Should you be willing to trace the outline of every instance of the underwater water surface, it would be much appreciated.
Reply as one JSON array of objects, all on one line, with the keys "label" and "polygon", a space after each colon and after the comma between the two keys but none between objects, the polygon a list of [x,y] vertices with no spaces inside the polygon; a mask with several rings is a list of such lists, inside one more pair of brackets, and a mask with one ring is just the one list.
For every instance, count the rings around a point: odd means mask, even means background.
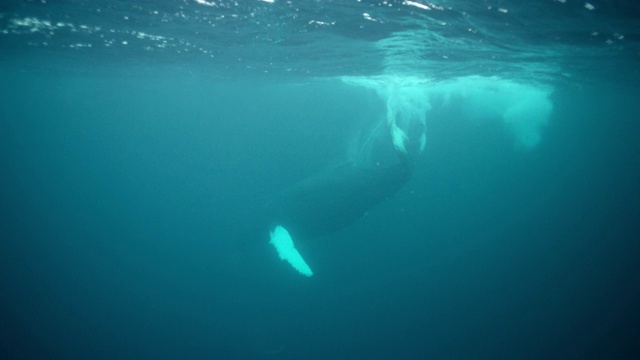
[{"label": "underwater water surface", "polygon": [[[550,0],[336,1],[227,0],[121,1],[3,1],[0,14],[0,352],[7,359],[129,359],[152,358],[223,359],[363,359],[568,358],[624,359],[640,357],[640,101],[640,6],[633,1]],[[358,204],[349,196],[379,184],[365,181],[352,189],[335,169],[346,163],[368,176],[369,170],[393,168],[399,153],[411,157],[411,176],[381,201],[348,226],[321,236],[292,239],[310,270],[296,272],[271,245],[263,210],[290,189],[308,189],[299,211],[339,203],[322,215],[346,214]],[[350,190],[331,199],[333,192],[316,184]]]}]

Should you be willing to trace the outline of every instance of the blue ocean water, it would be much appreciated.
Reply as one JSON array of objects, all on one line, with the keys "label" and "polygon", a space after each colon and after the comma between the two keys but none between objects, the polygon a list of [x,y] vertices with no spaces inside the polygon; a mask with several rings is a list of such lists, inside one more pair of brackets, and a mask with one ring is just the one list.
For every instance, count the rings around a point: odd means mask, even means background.
[{"label": "blue ocean water", "polygon": [[[570,358],[627,359],[640,357],[640,140],[640,3],[620,0],[344,1],[174,0],[161,1],[7,0],[0,4],[0,267],[0,354],[7,359],[130,359],[153,358],[224,359],[361,359]],[[269,229],[259,227],[262,207],[288,188],[339,163],[356,160],[383,166],[392,159],[374,152],[366,139],[390,141],[405,133],[408,150],[416,156],[414,175],[401,190],[346,229],[320,238],[294,240],[315,275],[305,278],[280,259],[269,243]]]}]

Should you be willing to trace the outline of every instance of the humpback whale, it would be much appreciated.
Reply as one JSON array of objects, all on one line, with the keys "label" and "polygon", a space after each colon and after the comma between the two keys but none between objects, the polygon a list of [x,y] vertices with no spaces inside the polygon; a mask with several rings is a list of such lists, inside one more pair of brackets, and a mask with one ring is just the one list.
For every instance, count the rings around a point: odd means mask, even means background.
[{"label": "humpback whale", "polygon": [[363,166],[350,162],[330,168],[295,185],[271,201],[266,207],[271,238],[270,243],[274,246],[282,260],[287,261],[304,276],[314,275],[312,271],[294,246],[293,239],[306,239],[331,234],[347,227],[355,222],[378,204],[394,195],[411,177],[414,163],[405,152],[397,152],[399,159],[395,164],[388,166]]}]

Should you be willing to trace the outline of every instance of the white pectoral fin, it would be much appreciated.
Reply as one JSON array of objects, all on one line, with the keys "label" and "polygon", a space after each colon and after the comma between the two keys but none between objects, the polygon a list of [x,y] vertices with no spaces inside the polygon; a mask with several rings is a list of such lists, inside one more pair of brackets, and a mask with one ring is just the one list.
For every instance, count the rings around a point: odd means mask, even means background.
[{"label": "white pectoral fin", "polygon": [[270,234],[271,239],[270,242],[276,249],[281,260],[285,260],[290,263],[292,267],[302,274],[308,277],[312,276],[313,272],[297,250],[289,233],[283,226],[276,226]]}]

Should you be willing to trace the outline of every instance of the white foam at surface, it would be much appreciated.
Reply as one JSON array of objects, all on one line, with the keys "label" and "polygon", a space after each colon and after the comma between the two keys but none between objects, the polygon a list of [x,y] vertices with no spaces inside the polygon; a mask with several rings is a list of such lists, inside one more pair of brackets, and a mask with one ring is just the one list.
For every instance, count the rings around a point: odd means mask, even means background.
[{"label": "white foam at surface", "polygon": [[411,76],[393,76],[383,75],[370,77],[341,77],[342,81],[350,85],[359,86],[374,90],[386,104],[386,121],[390,131],[395,148],[400,151],[406,153],[408,144],[419,141],[422,149],[423,136],[426,132],[426,114],[431,108],[429,101],[429,80]]},{"label": "white foam at surface", "polygon": [[402,75],[382,75],[370,77],[342,77],[345,83],[374,90],[387,107],[386,119],[396,149],[406,152],[407,144],[416,142],[421,153],[426,144],[426,130],[430,112],[434,107],[455,109],[469,121],[483,121],[500,120],[513,134],[517,145],[525,149],[532,149],[540,142],[542,129],[548,122],[553,108],[550,98],[553,88],[538,84],[522,83],[497,77],[468,76],[442,81],[435,81],[431,79]]}]

